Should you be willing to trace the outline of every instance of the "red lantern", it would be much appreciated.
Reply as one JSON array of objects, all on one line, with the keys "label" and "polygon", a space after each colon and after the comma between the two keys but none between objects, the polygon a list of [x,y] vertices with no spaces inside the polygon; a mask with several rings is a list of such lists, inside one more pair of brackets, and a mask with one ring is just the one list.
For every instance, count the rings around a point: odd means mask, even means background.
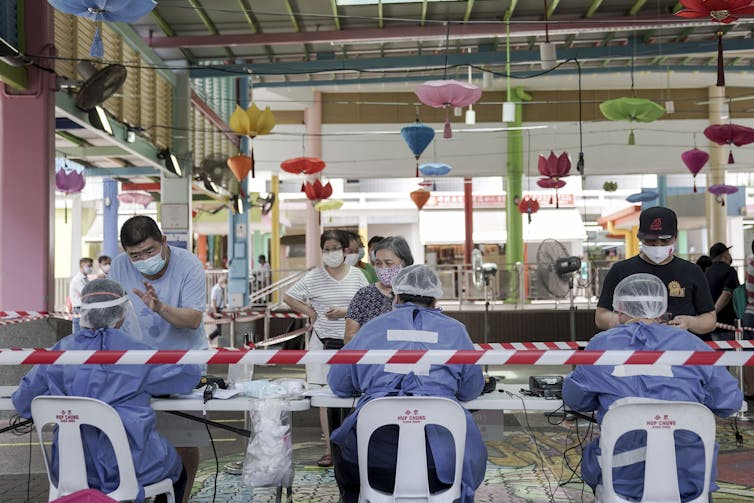
[{"label": "red lantern", "polygon": [[548,157],[539,154],[538,163],[538,170],[542,176],[552,178],[560,178],[568,176],[571,168],[571,162],[568,154],[564,152],[557,156],[552,151]]},{"label": "red lantern", "polygon": [[518,204],[518,209],[521,214],[527,214],[528,218],[528,223],[531,223],[531,215],[539,210],[540,206],[537,200],[529,196],[525,196]]},{"label": "red lantern", "polygon": [[227,164],[230,169],[239,182],[243,180],[253,168],[253,158],[242,154],[241,154],[228,158]]},{"label": "red lantern", "polygon": [[709,154],[699,149],[695,148],[684,152],[681,155],[682,160],[692,175],[693,179],[693,192],[697,193],[697,189],[695,177],[707,162],[709,158]]},{"label": "red lantern", "polygon": [[[727,124],[720,124],[708,126],[704,131],[704,135],[710,140],[720,145],[734,145],[738,147],[749,144],[754,143],[754,129],[732,123]],[[734,161],[732,150],[729,151],[728,163],[733,165]]]},{"label": "red lantern", "polygon": [[282,162],[280,166],[284,171],[295,174],[299,174],[312,175],[322,171],[326,166],[325,162],[318,158],[314,157],[297,157]]},{"label": "red lantern", "polygon": [[312,183],[307,181],[304,186],[304,191],[308,199],[313,201],[317,201],[329,198],[332,194],[333,190],[329,181],[324,185],[322,185],[321,181],[318,179]]},{"label": "red lantern", "polygon": [[420,189],[415,190],[410,193],[411,198],[420,211],[429,199],[431,194],[427,189],[423,188],[418,188]]}]

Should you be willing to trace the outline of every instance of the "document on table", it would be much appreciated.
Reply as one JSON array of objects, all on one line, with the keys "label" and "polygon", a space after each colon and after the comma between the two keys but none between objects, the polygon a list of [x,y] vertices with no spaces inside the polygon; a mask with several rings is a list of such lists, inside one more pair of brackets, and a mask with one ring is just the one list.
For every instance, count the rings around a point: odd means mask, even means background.
[{"label": "document on table", "polygon": [[[228,399],[240,394],[240,390],[232,389],[221,389],[219,388],[213,391],[213,399]],[[204,387],[193,390],[192,394],[180,395],[177,398],[203,399]]]}]

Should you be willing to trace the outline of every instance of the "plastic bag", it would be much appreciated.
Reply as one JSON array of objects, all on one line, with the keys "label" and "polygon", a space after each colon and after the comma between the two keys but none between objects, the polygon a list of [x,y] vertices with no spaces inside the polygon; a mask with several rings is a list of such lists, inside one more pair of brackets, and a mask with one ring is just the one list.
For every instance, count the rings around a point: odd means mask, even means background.
[{"label": "plastic bag", "polygon": [[255,402],[251,416],[253,433],[248,445],[243,470],[243,480],[249,487],[264,487],[271,486],[290,487],[293,479],[291,414],[287,407],[287,401],[282,399],[269,398]]}]

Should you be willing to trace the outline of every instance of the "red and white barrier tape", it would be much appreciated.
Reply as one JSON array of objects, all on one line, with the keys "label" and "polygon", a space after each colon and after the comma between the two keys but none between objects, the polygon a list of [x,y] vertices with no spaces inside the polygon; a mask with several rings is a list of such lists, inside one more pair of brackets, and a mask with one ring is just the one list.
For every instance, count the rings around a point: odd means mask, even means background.
[{"label": "red and white barrier tape", "polygon": [[265,341],[263,341],[256,343],[256,347],[265,347],[284,342],[309,332],[312,326],[308,326],[300,329],[296,330],[270,338]]},{"label": "red and white barrier tape", "polygon": [[344,364],[440,364],[513,365],[654,365],[675,365],[754,366],[754,352],[714,351],[629,351],[618,350],[604,351],[572,350],[429,350],[425,351],[403,350],[350,350],[328,351],[279,350],[253,351],[227,349],[207,350],[142,350],[100,351],[82,350],[52,351],[44,349],[12,349],[0,349],[0,365],[41,364],[231,364],[239,363],[263,365],[276,364],[297,365],[309,363]]}]

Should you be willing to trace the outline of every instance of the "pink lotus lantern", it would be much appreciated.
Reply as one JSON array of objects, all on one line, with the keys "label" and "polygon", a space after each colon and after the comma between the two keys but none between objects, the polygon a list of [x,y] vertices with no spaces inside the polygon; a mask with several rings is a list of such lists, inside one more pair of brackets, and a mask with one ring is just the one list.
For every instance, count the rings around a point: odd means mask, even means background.
[{"label": "pink lotus lantern", "polygon": [[709,153],[696,148],[686,151],[681,154],[681,159],[693,176],[693,192],[697,192],[696,180],[695,177],[703,167],[709,159]]},{"label": "pink lotus lantern", "polygon": [[569,175],[571,167],[571,162],[568,154],[564,152],[557,156],[552,151],[548,157],[540,155],[538,159],[538,170],[541,175],[548,178],[542,178],[537,181],[537,185],[543,188],[555,188],[555,200],[556,208],[559,207],[557,196],[557,189],[564,187],[566,183],[562,178]]},{"label": "pink lotus lantern", "polygon": [[[721,124],[708,126],[704,131],[704,135],[711,141],[720,145],[734,145],[738,147],[748,144],[754,143],[754,129],[744,126],[730,123],[728,124]],[[733,164],[734,160],[731,148],[728,159],[728,164]]]},{"label": "pink lotus lantern", "polygon": [[734,194],[734,193],[738,192],[738,187],[730,185],[724,184],[716,184],[708,187],[708,191],[716,196],[716,200],[721,206],[725,206],[725,200],[724,195]]},{"label": "pink lotus lantern", "polygon": [[443,136],[445,138],[452,138],[452,130],[449,119],[448,112],[450,108],[469,106],[477,102],[481,96],[481,89],[475,85],[454,80],[436,80],[425,82],[416,89],[415,93],[421,102],[434,108],[444,108],[446,113]]},{"label": "pink lotus lantern", "polygon": [[[65,196],[81,192],[86,184],[82,166],[75,163],[73,167],[69,166],[67,159],[61,161],[56,158],[56,163],[55,186],[58,191],[63,192]],[[67,196],[65,200],[64,222],[67,223]]]},{"label": "pink lotus lantern", "polygon": [[125,191],[118,194],[118,200],[123,203],[127,203],[136,205],[137,204],[141,205],[145,208],[153,201],[153,197],[150,193],[143,191]]}]

